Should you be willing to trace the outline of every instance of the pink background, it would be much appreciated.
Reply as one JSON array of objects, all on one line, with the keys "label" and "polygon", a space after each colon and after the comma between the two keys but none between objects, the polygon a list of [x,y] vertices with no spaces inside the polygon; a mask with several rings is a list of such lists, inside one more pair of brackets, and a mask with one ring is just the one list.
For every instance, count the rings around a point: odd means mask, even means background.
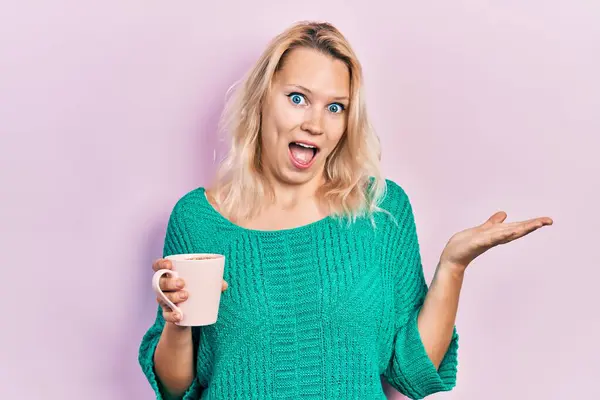
[{"label": "pink background", "polygon": [[348,36],[364,64],[370,110],[384,146],[384,173],[405,187],[414,204],[426,273],[429,279],[444,245],[453,232],[481,223],[497,209],[505,209],[511,221],[543,215],[554,217],[555,225],[512,244],[490,251],[475,262],[467,275],[458,320],[461,342],[458,388],[431,398],[470,400],[541,399],[600,399],[599,372],[600,337],[598,240],[600,192],[598,149],[600,145],[600,5],[591,1],[331,1],[175,2],[153,1],[17,1],[0,6],[0,242],[3,268],[0,393],[2,399],[149,399],[153,396],[137,364],[137,345],[154,317],[155,301],[150,289],[151,261],[160,256],[165,225],[172,206],[181,195],[205,182],[213,170],[213,152],[219,145],[214,131],[226,89],[251,65],[270,38],[296,20],[312,18],[332,21]]}]

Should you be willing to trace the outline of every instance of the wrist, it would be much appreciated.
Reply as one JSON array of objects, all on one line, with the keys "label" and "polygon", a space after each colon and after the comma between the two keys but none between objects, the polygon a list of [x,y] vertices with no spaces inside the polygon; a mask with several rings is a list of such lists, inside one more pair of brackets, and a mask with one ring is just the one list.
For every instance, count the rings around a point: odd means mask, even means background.
[{"label": "wrist", "polygon": [[439,260],[438,269],[445,272],[454,278],[462,280],[464,276],[467,266],[462,264],[452,262],[443,260]]},{"label": "wrist", "polygon": [[187,326],[180,326],[170,322],[165,322],[162,335],[169,343],[178,344],[185,344],[191,340],[191,327]]}]

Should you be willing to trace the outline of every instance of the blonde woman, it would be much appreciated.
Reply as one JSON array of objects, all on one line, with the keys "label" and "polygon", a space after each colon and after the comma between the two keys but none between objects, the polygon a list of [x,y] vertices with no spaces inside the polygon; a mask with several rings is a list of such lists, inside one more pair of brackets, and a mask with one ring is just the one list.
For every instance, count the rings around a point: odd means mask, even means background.
[{"label": "blonde woman", "polygon": [[[507,243],[553,222],[549,217],[516,223],[504,223],[506,213],[496,213],[482,225],[459,232],[450,239],[442,253],[430,288],[425,283],[411,203],[402,187],[381,177],[379,142],[369,123],[362,91],[362,68],[346,39],[335,27],[325,23],[298,23],[275,38],[243,82],[224,114],[227,129],[232,135],[231,148],[212,187],[193,190],[178,201],[172,212],[166,234],[163,255],[207,252],[227,255],[218,321],[212,325],[192,328],[175,325],[179,316],[162,304],[140,347],[139,362],[158,398],[209,399],[385,399],[380,376],[409,398],[419,399],[436,392],[452,390],[456,383],[458,336],[454,324],[465,270],[474,258],[498,244]],[[186,300],[185,282],[164,277],[161,286],[176,304]],[[171,268],[170,262],[160,258],[152,268]]]}]

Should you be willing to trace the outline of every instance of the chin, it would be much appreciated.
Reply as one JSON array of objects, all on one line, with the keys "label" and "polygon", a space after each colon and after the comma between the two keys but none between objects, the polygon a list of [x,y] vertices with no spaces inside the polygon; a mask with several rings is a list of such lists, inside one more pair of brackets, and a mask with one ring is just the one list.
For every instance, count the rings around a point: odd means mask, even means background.
[{"label": "chin", "polygon": [[296,171],[288,169],[279,175],[280,180],[284,183],[291,185],[300,185],[305,184],[313,180],[318,174],[311,171]]},{"label": "chin", "polygon": [[276,175],[281,182],[290,185],[300,185],[308,183],[312,181],[323,173],[323,166],[318,163],[314,163],[310,168],[304,169],[298,169],[292,164],[288,162],[278,169],[278,173]]}]

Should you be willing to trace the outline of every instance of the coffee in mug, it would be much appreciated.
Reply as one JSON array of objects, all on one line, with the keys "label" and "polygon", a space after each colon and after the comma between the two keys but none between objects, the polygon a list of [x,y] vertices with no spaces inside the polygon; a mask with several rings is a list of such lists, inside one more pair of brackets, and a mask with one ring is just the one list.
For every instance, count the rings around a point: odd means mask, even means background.
[{"label": "coffee in mug", "polygon": [[[152,281],[152,287],[159,297],[174,311],[179,313],[182,318],[176,324],[182,326],[201,326],[213,324],[217,321],[219,308],[224,270],[225,256],[218,254],[180,254],[164,257],[172,262],[173,270],[162,269],[154,273]],[[175,278],[182,278],[185,282],[184,290],[188,291],[188,298],[177,306],[169,300],[161,290],[159,284],[160,278],[165,275]]]}]

